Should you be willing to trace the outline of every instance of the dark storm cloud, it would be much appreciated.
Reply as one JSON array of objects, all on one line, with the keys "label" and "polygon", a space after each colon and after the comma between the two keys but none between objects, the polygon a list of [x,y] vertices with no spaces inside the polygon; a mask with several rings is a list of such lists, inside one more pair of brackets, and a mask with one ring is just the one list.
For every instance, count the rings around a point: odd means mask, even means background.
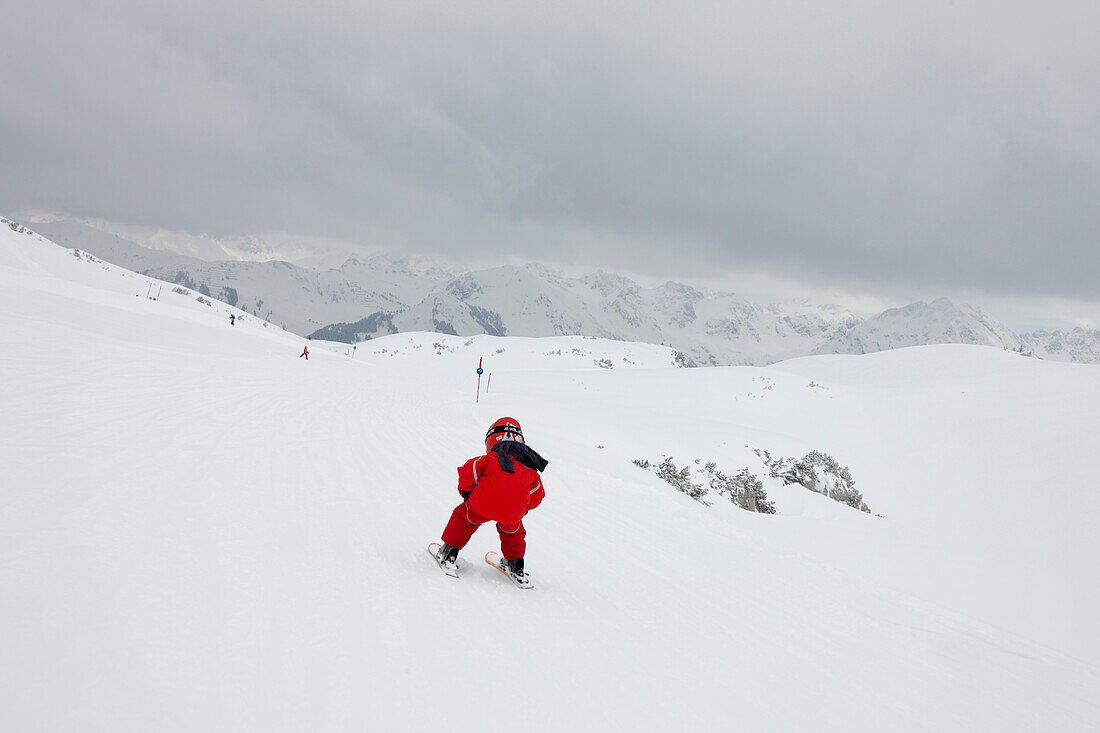
[{"label": "dark storm cloud", "polygon": [[683,276],[745,266],[856,285],[952,288],[1096,298],[1100,266],[1100,62],[1091,35],[1100,18],[1092,3],[1033,4],[991,3],[890,5],[866,2],[769,4],[766,10],[719,3],[615,4],[523,3],[319,3],[297,9],[257,3],[67,3],[46,1],[14,9],[8,41],[0,47],[0,170],[4,208],[37,207],[111,219],[226,234],[281,229],[479,258],[500,250],[551,261],[616,265]]}]

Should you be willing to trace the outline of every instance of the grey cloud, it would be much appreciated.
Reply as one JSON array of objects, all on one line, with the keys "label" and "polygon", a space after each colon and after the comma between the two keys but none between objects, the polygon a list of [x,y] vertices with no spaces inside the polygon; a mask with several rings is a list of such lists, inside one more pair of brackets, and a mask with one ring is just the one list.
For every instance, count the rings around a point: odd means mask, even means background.
[{"label": "grey cloud", "polygon": [[628,263],[636,269],[685,276],[750,266],[871,287],[963,288],[1098,298],[1100,199],[1100,64],[1087,30],[1100,19],[1090,3],[1060,3],[1042,10],[1002,3],[932,4],[900,8],[862,1],[822,9],[782,3],[750,11],[727,4],[437,3],[322,3],[299,9],[248,3],[117,3],[101,8],[48,0],[14,10],[13,24],[22,31],[0,50],[0,144],[5,206],[55,208],[85,215],[229,234],[282,229],[480,258],[500,250],[559,262]]}]

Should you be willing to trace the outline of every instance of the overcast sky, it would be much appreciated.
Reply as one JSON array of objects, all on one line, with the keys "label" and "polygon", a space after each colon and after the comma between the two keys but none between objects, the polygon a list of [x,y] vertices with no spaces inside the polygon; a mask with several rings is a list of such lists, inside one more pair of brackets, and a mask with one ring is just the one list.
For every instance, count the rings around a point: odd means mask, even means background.
[{"label": "overcast sky", "polygon": [[47,208],[80,216],[226,235],[286,230],[487,263],[500,256],[685,279],[706,277],[779,288],[834,289],[886,302],[949,295],[1059,311],[1058,316],[1100,324],[1100,2],[929,2],[609,3],[509,0],[505,2],[257,2],[37,0],[8,4],[0,53],[0,212]]}]

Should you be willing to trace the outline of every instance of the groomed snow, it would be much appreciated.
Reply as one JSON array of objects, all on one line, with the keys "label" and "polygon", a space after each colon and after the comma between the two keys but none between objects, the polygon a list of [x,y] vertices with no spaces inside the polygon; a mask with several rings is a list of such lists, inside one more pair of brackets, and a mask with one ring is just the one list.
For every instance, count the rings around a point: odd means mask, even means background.
[{"label": "groomed snow", "polygon": [[[1100,367],[1041,361],[986,347],[926,346],[863,356],[815,356],[763,368],[678,369],[669,348],[580,338],[529,339],[402,334],[355,346],[308,342],[240,312],[5,227],[0,235],[0,731],[413,730],[1086,731],[1100,729],[1100,606],[1094,447],[1100,428]],[[546,503],[528,517],[528,566],[538,588],[520,592],[479,558],[497,542],[491,526],[474,535],[458,582],[441,575],[425,552],[457,502],[455,467],[479,450],[486,425],[505,413],[521,420],[531,445],[548,458]],[[745,466],[763,478],[778,515],[750,514],[715,496],[703,507],[631,462],[667,455],[683,463],[714,461],[729,474]],[[821,449],[849,467],[873,515],[769,478],[754,448],[789,457]],[[475,404],[477,358],[488,373]]]}]

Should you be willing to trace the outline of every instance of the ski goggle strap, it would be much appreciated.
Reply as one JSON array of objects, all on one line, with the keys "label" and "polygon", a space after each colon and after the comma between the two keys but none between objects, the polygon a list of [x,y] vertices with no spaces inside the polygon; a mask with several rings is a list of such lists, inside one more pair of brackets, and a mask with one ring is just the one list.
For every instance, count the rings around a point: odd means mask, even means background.
[{"label": "ski goggle strap", "polygon": [[492,435],[502,433],[509,433],[517,435],[521,438],[523,437],[522,431],[520,430],[518,426],[508,424],[504,425],[491,427],[486,434],[486,439]]}]

